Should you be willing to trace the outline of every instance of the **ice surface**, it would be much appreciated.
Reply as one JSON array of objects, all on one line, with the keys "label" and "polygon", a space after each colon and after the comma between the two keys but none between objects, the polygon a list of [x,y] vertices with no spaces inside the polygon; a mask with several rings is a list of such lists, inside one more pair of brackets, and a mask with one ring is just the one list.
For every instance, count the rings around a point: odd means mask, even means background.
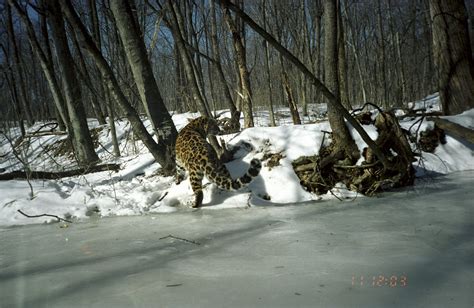
[{"label": "ice surface", "polygon": [[[218,211],[200,210],[185,210],[169,214],[93,219],[64,228],[57,224],[0,228],[0,307],[472,307],[474,300],[474,171],[420,179],[416,186],[384,195],[380,198],[358,198],[351,202],[326,201],[295,205],[236,208]],[[379,274],[388,279],[377,286]],[[390,286],[390,276],[398,284]]]}]

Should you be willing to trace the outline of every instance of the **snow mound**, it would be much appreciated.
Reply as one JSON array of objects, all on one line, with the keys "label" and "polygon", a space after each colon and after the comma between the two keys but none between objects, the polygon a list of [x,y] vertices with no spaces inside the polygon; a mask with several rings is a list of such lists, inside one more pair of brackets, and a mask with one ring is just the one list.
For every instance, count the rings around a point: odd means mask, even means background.
[{"label": "snow mound", "polygon": [[[56,180],[30,181],[31,188],[27,181],[0,181],[0,225],[13,225],[56,221],[54,217],[26,218],[18,210],[31,215],[52,214],[74,220],[106,216],[139,215],[150,213],[167,213],[179,211],[194,211],[189,207],[193,200],[193,195],[188,178],[176,186],[173,178],[158,176],[159,167],[142,143],[131,136],[129,123],[124,120],[117,122],[117,131],[122,157],[116,160],[112,154],[112,146],[109,129],[98,124],[94,119],[88,125],[95,131],[98,146],[96,150],[102,161],[121,163],[122,169],[118,172],[103,172]],[[349,201],[357,196],[340,184],[325,196],[317,196],[304,190],[292,168],[291,162],[299,157],[317,154],[323,142],[328,143],[328,136],[323,133],[331,130],[327,120],[309,124],[325,112],[324,106],[314,105],[309,108],[315,112],[302,120],[307,124],[295,126],[290,124],[291,118],[287,109],[278,109],[279,114],[286,114],[277,127],[258,127],[246,129],[238,134],[219,136],[231,147],[239,147],[234,161],[228,163],[227,167],[233,178],[243,175],[254,157],[263,160],[263,167],[259,176],[244,190],[230,192],[221,190],[205,180],[203,207],[199,211],[299,203],[308,201],[338,198]],[[415,164],[418,176],[429,174],[444,174],[457,171],[474,169],[474,145],[470,144],[447,135],[446,144],[438,146],[434,153],[423,153]],[[56,143],[63,140],[65,136],[48,135],[32,138],[23,148],[24,159],[33,170],[61,170],[72,164],[71,158],[63,156],[59,158],[50,154]],[[0,137],[0,168],[5,172],[21,169],[24,165],[12,154],[10,142],[4,137]],[[407,119],[400,122],[404,129],[422,131],[431,127],[433,123],[416,119]],[[445,117],[451,121],[470,128],[474,128],[474,109],[457,116]],[[414,104],[415,108],[421,107],[431,111],[439,109],[438,97],[434,95]],[[187,113],[172,115],[178,131],[198,114]],[[269,125],[268,112],[260,111],[256,115],[256,125]],[[361,151],[366,145],[357,132],[350,126],[350,131]],[[364,126],[370,137],[376,139],[377,133],[373,126]],[[19,134],[18,129],[13,128],[7,133],[13,141]],[[269,165],[268,157],[278,154],[279,160]],[[39,126],[28,129],[35,132]],[[150,129],[150,123],[145,121],[146,126]]]}]

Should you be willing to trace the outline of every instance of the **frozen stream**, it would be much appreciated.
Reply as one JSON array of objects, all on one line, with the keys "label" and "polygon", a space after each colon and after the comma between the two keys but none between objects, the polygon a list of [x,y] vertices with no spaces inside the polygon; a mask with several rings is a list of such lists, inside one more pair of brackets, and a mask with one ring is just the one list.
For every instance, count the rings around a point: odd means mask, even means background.
[{"label": "frozen stream", "polygon": [[201,210],[151,216],[107,218],[72,224],[67,228],[59,228],[58,224],[21,226],[0,229],[0,307],[384,307],[474,307],[474,172],[465,172],[419,181],[416,187],[374,198],[359,198],[351,202],[330,201],[273,207],[254,207],[249,209]]}]

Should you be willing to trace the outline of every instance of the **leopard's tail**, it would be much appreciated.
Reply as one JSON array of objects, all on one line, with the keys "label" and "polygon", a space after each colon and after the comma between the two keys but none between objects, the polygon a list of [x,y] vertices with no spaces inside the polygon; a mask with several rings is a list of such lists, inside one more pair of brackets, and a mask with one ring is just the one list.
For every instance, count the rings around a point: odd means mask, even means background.
[{"label": "leopard's tail", "polygon": [[230,190],[237,190],[247,186],[260,172],[261,168],[261,161],[257,159],[251,159],[250,166],[245,175],[241,177],[234,180],[230,177],[230,175],[224,165],[222,165],[215,171],[210,172],[206,172],[206,176],[214,183],[218,186],[223,189]]}]

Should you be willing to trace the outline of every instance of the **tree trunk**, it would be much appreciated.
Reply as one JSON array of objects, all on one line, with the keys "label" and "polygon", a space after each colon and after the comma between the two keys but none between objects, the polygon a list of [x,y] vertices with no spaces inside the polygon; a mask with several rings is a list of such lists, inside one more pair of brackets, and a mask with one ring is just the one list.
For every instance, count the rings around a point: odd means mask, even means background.
[{"label": "tree trunk", "polygon": [[92,109],[93,113],[96,117],[100,125],[106,124],[105,117],[101,108],[99,102],[104,100],[104,96],[103,93],[99,93],[95,86],[94,88],[91,74],[90,74],[88,69],[84,58],[82,53],[76,36],[74,32],[71,35],[74,46],[77,50],[77,55],[78,61],[76,61],[77,65],[77,71],[80,78],[86,86],[90,91],[87,96],[89,102]]},{"label": "tree trunk", "polygon": [[[325,30],[324,34],[325,50],[324,48],[325,66],[325,80],[329,90],[335,95],[337,100],[340,101],[340,87],[338,77],[338,48],[337,44],[338,28],[338,19],[337,0],[326,0],[324,3],[324,13],[323,18]],[[335,145],[336,152],[342,152],[341,159],[345,156],[354,159],[358,159],[358,150],[356,145],[349,132],[342,115],[332,104],[328,104],[328,118],[332,131],[332,139]]]},{"label": "tree trunk", "polygon": [[341,102],[347,109],[351,109],[351,105],[349,101],[348,90],[347,66],[346,53],[346,47],[345,31],[343,26],[341,2],[338,0],[337,13],[337,40],[338,62],[338,72],[339,90]]},{"label": "tree trunk", "polygon": [[246,52],[243,41],[242,33],[238,30],[236,23],[233,19],[228,8],[224,6],[224,12],[225,20],[230,30],[232,35],[235,57],[238,67],[239,74],[241,83],[241,87],[242,93],[238,93],[241,97],[242,101],[242,109],[244,116],[244,127],[246,128],[254,126],[253,114],[252,99],[252,94],[250,80],[250,74],[247,67]]},{"label": "tree trunk", "polygon": [[[45,15],[41,15],[40,20],[42,39],[44,47],[44,53],[36,37],[33,26],[25,13],[17,8],[17,10],[21,16],[27,28],[30,44],[33,50],[40,61],[40,64],[45,75],[52,95],[56,111],[55,113],[59,124],[59,128],[64,131],[69,130],[69,121],[67,113],[67,109],[65,101],[59,87],[59,83],[54,72],[53,61],[47,23],[47,19]],[[46,0],[41,0],[40,3],[41,8],[45,8],[44,1]]]},{"label": "tree trunk", "polygon": [[52,32],[59,66],[62,76],[64,95],[67,107],[71,129],[70,133],[75,155],[79,165],[84,166],[95,164],[99,159],[94,150],[94,146],[92,140],[87,123],[84,107],[82,101],[80,86],[73,67],[70,62],[72,58],[69,48],[65,30],[63,17],[60,9],[58,0],[50,0],[46,1],[48,13],[48,19]]},{"label": "tree trunk", "polygon": [[115,122],[115,114],[113,106],[113,101],[110,96],[109,90],[105,88],[105,103],[107,108],[108,118],[108,122],[111,134],[114,155],[117,159],[121,156],[120,151],[119,144],[116,131]]},{"label": "tree trunk", "polygon": [[379,74],[379,100],[387,109],[390,105],[388,99],[388,90],[386,76],[386,64],[385,66],[386,58],[385,43],[384,30],[382,20],[382,7],[381,0],[377,0],[377,10],[378,36],[378,51],[379,49],[378,59],[377,63],[380,69]]},{"label": "tree trunk", "polygon": [[224,96],[225,101],[230,111],[231,115],[231,124],[236,130],[240,130],[240,111],[238,111],[235,105],[229,88],[227,84],[221,62],[221,56],[218,43],[217,36],[217,22],[215,4],[215,0],[211,0],[210,3],[211,25],[211,40],[212,50],[213,56],[215,60],[215,64],[219,78],[223,88]]},{"label": "tree trunk", "polygon": [[194,72],[195,68],[185,41],[183,37],[184,29],[184,21],[182,15],[176,2],[168,0],[168,5],[171,10],[171,20],[168,21],[169,27],[171,28],[173,35],[181,61],[191,93],[195,102],[197,102],[198,108],[200,112],[203,116],[211,116],[210,110],[205,98],[202,94],[202,89],[199,88],[198,81]]},{"label": "tree trunk", "polygon": [[[18,92],[14,77],[12,76],[14,72],[10,72],[8,75],[6,70],[3,73],[8,87],[9,89],[11,101],[13,102],[12,106],[13,106],[14,119],[18,121],[18,125],[20,128],[20,132],[22,137],[26,136],[26,132],[23,118],[22,118],[19,104],[18,99]],[[4,49],[5,56],[7,54]]]},{"label": "tree trunk", "polygon": [[12,17],[11,10],[10,6],[6,6],[7,16],[7,32],[13,47],[13,57],[14,61],[13,70],[13,74],[14,82],[17,86],[18,91],[17,96],[19,104],[21,107],[20,120],[26,119],[29,125],[33,125],[33,119],[26,91],[25,78],[21,65],[20,52],[18,47],[14,30]]},{"label": "tree trunk", "polygon": [[304,73],[307,78],[311,81],[316,90],[321,92],[328,100],[330,105],[331,105],[355,128],[362,138],[372,150],[377,157],[382,163],[385,169],[391,170],[390,163],[385,155],[373,140],[368,135],[362,127],[341,104],[340,99],[336,96],[326,87],[321,82],[303,63],[284,47],[272,36],[260,26],[257,23],[238,7],[234,5],[228,0],[218,0],[233,11],[247,24],[258,33],[276,49],[288,60],[295,65],[295,67]]},{"label": "tree trunk", "polygon": [[119,84],[107,62],[99,51],[92,38],[74,10],[71,3],[66,1],[61,3],[61,8],[65,14],[67,19],[77,32],[81,46],[94,60],[97,66],[101,72],[110,91],[112,96],[122,109],[130,122],[134,134],[141,140],[162,168],[164,173],[170,175],[174,174],[175,164],[174,159],[170,154],[173,149],[168,149],[163,146],[159,146],[153,139],[146,129],[136,111],[130,104],[123,93]]},{"label": "tree trunk", "polygon": [[146,52],[146,48],[138,26],[138,22],[133,15],[131,6],[127,0],[118,0],[116,1],[111,1],[111,8],[125,51],[140,97],[148,116],[154,127],[158,140],[159,145],[171,151],[167,156],[173,156],[174,143],[177,135],[177,131],[170,115],[166,108],[160,92],[156,83],[150,63]]},{"label": "tree trunk", "polygon": [[472,57],[468,29],[466,8],[463,0],[454,0],[450,1],[438,0],[429,0],[432,25],[433,43],[434,57],[438,74],[438,85],[443,112],[448,115],[453,114],[457,114],[474,107],[474,63]]},{"label": "tree trunk", "polygon": [[301,125],[301,120],[299,114],[296,102],[295,102],[292,89],[289,80],[288,75],[284,67],[284,63],[283,58],[280,54],[280,58],[281,68],[282,69],[281,74],[282,81],[288,101],[288,105],[292,118],[293,124],[297,125]]},{"label": "tree trunk", "polygon": [[[270,54],[267,41],[265,41],[264,44],[264,50],[266,77],[269,94],[269,98],[270,120],[270,126],[276,126],[275,116],[274,112],[273,93],[273,87],[270,69]],[[264,28],[266,29],[267,24],[266,19],[266,1],[264,0],[262,5],[262,9]]]}]

